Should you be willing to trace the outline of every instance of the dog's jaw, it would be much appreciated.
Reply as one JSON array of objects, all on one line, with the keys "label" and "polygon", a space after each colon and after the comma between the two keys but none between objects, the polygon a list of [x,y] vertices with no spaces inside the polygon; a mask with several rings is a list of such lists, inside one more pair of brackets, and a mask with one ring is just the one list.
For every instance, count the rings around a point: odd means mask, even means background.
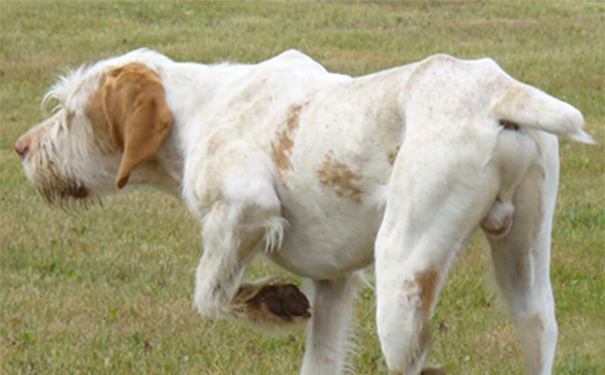
[{"label": "dog's jaw", "polygon": [[63,206],[73,201],[84,201],[94,195],[90,188],[80,179],[75,177],[63,162],[53,152],[54,148],[47,147],[45,139],[36,140],[30,153],[21,161],[27,177],[34,185],[40,194],[47,203]]}]

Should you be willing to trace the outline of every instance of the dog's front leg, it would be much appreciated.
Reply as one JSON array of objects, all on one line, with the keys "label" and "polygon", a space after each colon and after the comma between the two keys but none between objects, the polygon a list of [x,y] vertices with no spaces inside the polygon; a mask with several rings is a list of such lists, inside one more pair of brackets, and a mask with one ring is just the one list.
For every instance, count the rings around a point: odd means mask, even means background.
[{"label": "dog's front leg", "polygon": [[307,329],[307,336],[306,349],[302,367],[301,375],[337,375],[342,373],[345,361],[346,350],[347,330],[350,321],[358,282],[353,274],[352,274],[335,280],[328,280],[314,281],[314,287],[313,308],[317,313],[313,315],[312,319]]},{"label": "dog's front leg", "polygon": [[204,251],[196,271],[196,279],[194,305],[201,314],[215,319],[233,317],[234,313],[231,302],[237,293],[246,267],[253,256],[262,239],[263,233],[262,228],[242,228],[243,208],[236,205],[219,201],[204,219],[202,237]]},{"label": "dog's front leg", "polygon": [[[271,185],[263,181],[247,182],[248,190],[241,193],[228,191],[224,199],[214,204],[209,213],[204,218],[202,236],[204,252],[197,268],[194,305],[201,314],[213,318],[240,318],[264,327],[273,327],[277,324],[288,325],[306,320],[310,316],[308,301],[296,286],[271,278],[262,279],[251,283],[242,283],[245,269],[257,251],[278,251],[283,233],[285,221],[280,214],[281,207]],[[250,186],[257,187],[256,192],[251,192]]]}]

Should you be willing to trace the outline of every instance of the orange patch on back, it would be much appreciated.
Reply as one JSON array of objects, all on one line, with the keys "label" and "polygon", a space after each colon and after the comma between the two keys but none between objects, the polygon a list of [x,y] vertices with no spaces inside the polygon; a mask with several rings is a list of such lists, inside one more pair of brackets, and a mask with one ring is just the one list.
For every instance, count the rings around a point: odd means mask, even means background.
[{"label": "orange patch on back", "polygon": [[334,188],[335,192],[339,197],[348,198],[355,202],[360,203],[363,190],[358,186],[358,182],[362,179],[362,176],[352,171],[348,165],[333,159],[330,155],[327,155],[322,166],[318,172],[319,182],[325,186]]},{"label": "orange patch on back", "polygon": [[293,133],[299,124],[299,117],[303,106],[299,104],[297,104],[290,107],[285,128],[278,132],[276,140],[271,144],[273,162],[277,168],[280,181],[285,185],[285,181],[284,176],[287,170],[291,169],[292,165],[290,158],[294,144],[292,137]]}]

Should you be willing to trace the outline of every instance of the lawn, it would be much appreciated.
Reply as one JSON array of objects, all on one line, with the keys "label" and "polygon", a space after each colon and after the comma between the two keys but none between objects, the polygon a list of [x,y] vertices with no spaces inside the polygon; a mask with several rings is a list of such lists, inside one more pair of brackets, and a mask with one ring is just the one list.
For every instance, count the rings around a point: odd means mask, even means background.
[{"label": "lawn", "polygon": [[[421,59],[433,53],[443,52],[466,58],[491,56],[512,76],[543,89],[583,110],[589,131],[599,142],[597,147],[561,141],[561,183],[553,234],[552,277],[561,332],[554,373],[592,375],[605,374],[605,5],[599,1],[494,1],[424,1],[391,3],[243,2],[1,2],[0,7],[0,231],[0,374],[201,374],[206,375],[297,374],[304,349],[304,335],[269,339],[241,323],[207,321],[192,310],[193,276],[200,255],[199,226],[179,201],[148,189],[135,189],[87,209],[68,212],[47,207],[26,181],[12,146],[18,135],[43,118],[40,99],[64,68],[116,55],[145,45],[176,59],[213,63],[223,61],[258,62],[288,48],[299,48],[335,72],[360,75]],[[486,283],[489,266],[480,235],[459,258],[433,316],[434,344],[430,361],[446,364],[451,374],[522,374],[521,350],[513,328]],[[357,374],[387,374],[375,332],[373,291],[369,287],[359,294],[353,331],[355,348],[349,358]],[[251,277],[279,273],[299,281],[261,260],[250,269]]]}]

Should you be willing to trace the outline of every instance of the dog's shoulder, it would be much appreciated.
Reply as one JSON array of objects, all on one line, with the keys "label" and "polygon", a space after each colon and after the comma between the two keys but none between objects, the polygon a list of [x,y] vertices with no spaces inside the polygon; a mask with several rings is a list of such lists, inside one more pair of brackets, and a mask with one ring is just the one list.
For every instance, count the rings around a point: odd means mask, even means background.
[{"label": "dog's shoulder", "polygon": [[295,49],[289,49],[271,58],[257,64],[250,70],[247,79],[251,81],[261,82],[269,88],[271,85],[266,85],[273,83],[281,89],[298,85],[314,85],[321,86],[322,84],[335,82],[350,79],[350,77],[340,74],[331,73],[322,65],[309,56]]}]

